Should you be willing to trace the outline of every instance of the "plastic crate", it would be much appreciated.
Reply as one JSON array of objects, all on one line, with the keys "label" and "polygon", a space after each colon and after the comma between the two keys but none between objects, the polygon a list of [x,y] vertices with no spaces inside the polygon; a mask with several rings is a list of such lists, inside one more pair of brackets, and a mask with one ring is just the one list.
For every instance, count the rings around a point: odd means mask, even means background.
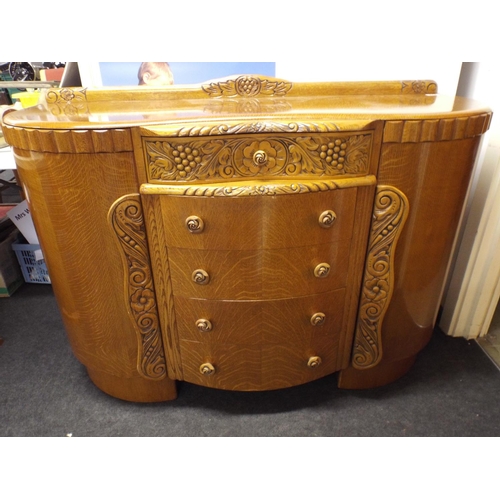
[{"label": "plastic crate", "polygon": [[51,282],[44,260],[36,260],[35,255],[35,251],[40,249],[40,245],[28,244],[19,244],[17,243],[12,245],[14,251],[21,268],[25,281],[29,283],[50,284]]}]

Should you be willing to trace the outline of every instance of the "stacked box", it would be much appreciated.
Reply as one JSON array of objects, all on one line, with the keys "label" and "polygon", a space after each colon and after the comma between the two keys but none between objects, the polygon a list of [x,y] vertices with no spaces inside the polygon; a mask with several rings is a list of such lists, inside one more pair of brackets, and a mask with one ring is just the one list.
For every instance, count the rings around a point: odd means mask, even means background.
[{"label": "stacked box", "polygon": [[0,297],[10,297],[19,287],[24,281],[22,273],[14,251],[11,246],[19,240],[20,234],[19,232],[14,226],[8,236],[0,241]]}]

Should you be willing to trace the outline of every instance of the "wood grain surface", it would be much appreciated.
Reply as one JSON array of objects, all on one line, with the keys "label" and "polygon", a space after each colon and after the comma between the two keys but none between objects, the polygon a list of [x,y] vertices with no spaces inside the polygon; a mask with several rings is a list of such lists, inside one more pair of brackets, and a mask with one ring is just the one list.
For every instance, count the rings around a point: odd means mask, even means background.
[{"label": "wood grain surface", "polygon": [[[309,246],[275,250],[225,250],[197,250],[169,248],[169,260],[174,296],[224,300],[265,300],[303,296],[330,291],[346,286],[349,257],[350,239],[339,241],[336,245]],[[203,269],[209,274],[210,280],[206,285],[196,284],[190,276],[196,269]],[[322,263],[327,263],[332,267],[326,278],[317,278],[314,274],[315,267]]]},{"label": "wood grain surface", "polygon": [[[357,189],[341,189],[322,193],[278,196],[241,198],[204,198],[165,196],[158,197],[161,208],[168,245],[172,247],[185,248],[228,250],[241,250],[283,248],[333,243],[343,238],[350,238],[354,217]],[[193,214],[204,221],[204,229],[199,233],[192,233],[186,228],[185,220]],[[338,216],[330,228],[322,228],[317,220],[325,210],[332,210]]]},{"label": "wood grain surface", "polygon": [[[174,297],[179,338],[198,342],[255,345],[262,343],[277,344],[300,344],[306,340],[320,336],[336,336],[342,333],[345,293],[345,288],[331,292],[304,297],[269,301],[225,301],[190,299]],[[212,324],[212,330],[208,332],[200,331],[196,326],[196,321],[201,318],[208,319]],[[311,325],[311,317],[318,312],[325,314],[325,322],[318,326]]]},{"label": "wood grain surface", "polygon": [[[338,336],[327,336],[313,339],[309,342],[305,341],[300,345],[267,344],[263,343],[259,346],[223,344],[210,344],[184,340],[181,341],[185,380],[197,384],[221,389],[246,391],[269,390],[283,388],[301,384],[320,378],[339,369],[336,360],[336,356],[338,348]],[[209,362],[215,367],[214,375],[203,375],[200,371],[200,365]],[[316,368],[309,368],[307,362],[313,356],[320,356],[321,364]]]}]

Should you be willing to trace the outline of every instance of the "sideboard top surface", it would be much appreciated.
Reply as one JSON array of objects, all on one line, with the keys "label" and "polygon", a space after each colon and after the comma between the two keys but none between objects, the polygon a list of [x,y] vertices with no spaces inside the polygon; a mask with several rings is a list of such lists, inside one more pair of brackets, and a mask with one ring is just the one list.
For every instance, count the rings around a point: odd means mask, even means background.
[{"label": "sideboard top surface", "polygon": [[40,129],[100,129],[171,125],[204,122],[266,121],[319,122],[325,121],[339,123],[339,129],[362,129],[375,120],[422,119],[434,119],[467,117],[490,112],[489,108],[473,100],[437,94],[437,84],[431,80],[421,81],[300,83],[292,83],[274,78],[251,75],[242,75],[197,85],[185,86],[175,85],[164,87],[114,87],[94,89],[76,88],[49,89],[44,91],[37,106],[5,113],[3,119],[5,126]]}]

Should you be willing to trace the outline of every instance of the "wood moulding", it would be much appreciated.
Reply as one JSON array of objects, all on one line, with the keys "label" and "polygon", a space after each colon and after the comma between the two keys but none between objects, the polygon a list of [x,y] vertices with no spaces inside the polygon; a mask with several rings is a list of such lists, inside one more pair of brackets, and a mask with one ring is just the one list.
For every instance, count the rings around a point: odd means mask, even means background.
[{"label": "wood moulding", "polygon": [[19,149],[42,152],[55,153],[106,153],[129,152],[133,151],[131,133],[130,129],[78,130],[51,130],[27,129],[14,127],[4,124],[3,129],[5,137],[8,143]]},{"label": "wood moulding", "polygon": [[470,117],[461,117],[430,120],[396,120],[386,121],[384,128],[383,139],[384,143],[394,142],[399,143],[407,143],[430,142],[464,139],[484,134],[488,129],[491,121],[492,113],[484,113]]},{"label": "wood moulding", "polygon": [[393,293],[394,279],[394,256],[397,243],[409,212],[409,203],[407,197],[395,187],[382,185],[377,187],[369,243],[362,288],[352,359],[353,368],[362,369],[371,368],[378,364],[382,358],[382,323]]},{"label": "wood moulding", "polygon": [[244,183],[239,182],[211,184],[207,185],[199,184],[186,185],[181,183],[163,184],[142,184],[140,190],[141,195],[161,195],[207,197],[233,197],[256,196],[270,196],[309,193],[376,185],[376,178],[372,175],[366,176],[319,180],[306,180],[302,182],[272,181]]},{"label": "wood moulding", "polygon": [[118,199],[109,209],[108,220],[119,242],[125,273],[125,297],[126,305],[137,335],[138,343],[137,371],[145,378],[155,380],[166,378],[166,364],[159,322],[151,269],[147,246],[143,213],[139,194],[131,194]]}]

